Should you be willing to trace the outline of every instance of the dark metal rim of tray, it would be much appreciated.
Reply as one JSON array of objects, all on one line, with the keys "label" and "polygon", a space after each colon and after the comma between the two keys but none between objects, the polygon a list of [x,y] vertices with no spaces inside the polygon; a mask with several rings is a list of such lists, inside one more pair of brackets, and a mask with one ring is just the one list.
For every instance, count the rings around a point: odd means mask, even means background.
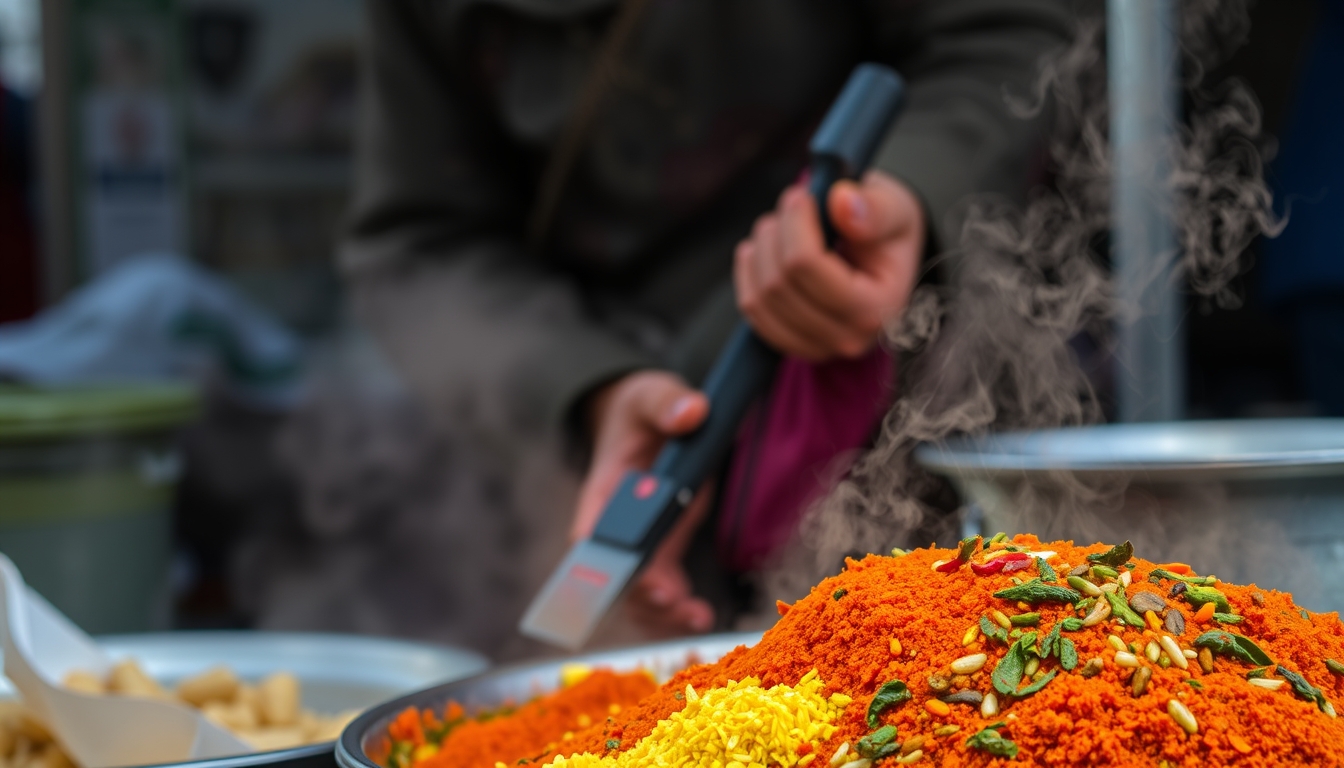
[{"label": "dark metal rim of tray", "polygon": [[443,684],[397,698],[366,711],[348,725],[336,743],[335,762],[342,768],[384,768],[367,756],[366,749],[373,739],[383,738],[392,720],[408,707],[442,709],[449,700],[459,701],[468,707],[499,705],[507,698],[522,702],[526,695],[537,696],[549,691],[535,683],[539,680],[558,682],[561,666],[574,663],[626,671],[648,666],[650,662],[668,672],[685,667],[687,660],[712,662],[740,645],[754,645],[762,637],[760,632],[741,632],[705,636],[626,648],[598,651],[577,656],[525,663],[493,669],[469,678]]}]

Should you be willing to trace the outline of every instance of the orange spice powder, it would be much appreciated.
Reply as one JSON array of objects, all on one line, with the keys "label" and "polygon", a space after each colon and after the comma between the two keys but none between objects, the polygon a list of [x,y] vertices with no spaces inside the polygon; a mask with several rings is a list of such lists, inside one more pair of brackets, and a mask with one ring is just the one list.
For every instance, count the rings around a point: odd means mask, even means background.
[{"label": "orange spice powder", "polygon": [[[853,696],[832,739],[816,748],[822,767],[843,742],[855,743],[873,730],[866,721],[867,708],[879,686],[898,678],[909,686],[913,698],[881,712],[879,724],[896,725],[900,741],[923,737],[921,764],[944,766],[1022,765],[1199,766],[1344,765],[1344,723],[1295,693],[1290,682],[1275,690],[1254,687],[1246,677],[1255,666],[1225,653],[1215,656],[1213,673],[1205,673],[1197,659],[1165,667],[1144,659],[1145,646],[1168,631],[1124,625],[1113,619],[1062,634],[1075,644],[1079,664],[1071,671],[1061,670],[1058,658],[1044,659],[1040,669],[1060,671],[1041,691],[1018,699],[995,692],[990,677],[1010,646],[976,633],[970,645],[962,645],[968,629],[995,610],[1011,615],[1025,613],[1017,601],[996,597],[992,593],[1038,576],[1036,566],[1010,574],[977,575],[967,566],[946,574],[933,571],[935,562],[955,557],[955,551],[931,548],[896,557],[871,556],[849,561],[844,572],[822,582],[794,606],[780,605],[781,618],[754,648],[739,648],[716,663],[689,668],[635,704],[556,745],[549,757],[586,752],[601,755],[630,747],[685,703],[680,694],[688,683],[701,691],[754,675],[765,685],[793,684],[815,667],[829,690]],[[1215,584],[1242,622],[1225,625],[1196,623],[1194,605],[1170,591],[1174,581],[1147,579],[1157,565],[1134,557],[1131,586],[1115,585],[1131,601],[1138,592],[1151,592],[1185,620],[1184,632],[1173,637],[1183,649],[1193,649],[1194,638],[1211,629],[1226,629],[1251,639],[1279,665],[1302,676],[1331,702],[1344,706],[1344,678],[1326,667],[1326,659],[1344,660],[1344,627],[1337,614],[1305,614],[1287,594],[1219,582]],[[1086,555],[1106,551],[1106,545],[1076,547],[1070,542],[1042,543],[1028,535],[1012,539],[1014,547],[1056,553],[1050,560],[1062,588],[1069,568],[1084,564]],[[996,694],[1002,711],[988,718],[974,705],[952,703],[946,715],[931,713],[925,704],[962,689]],[[1012,761],[966,746],[967,739],[990,724],[1002,721],[1001,734],[1020,750]],[[1141,696],[1133,696],[1133,669],[1117,665],[1107,635],[1117,635],[1152,674]],[[1079,617],[1071,604],[1044,602],[1029,606],[1040,624],[1022,629],[1044,636],[1061,620]],[[1188,735],[1167,711],[1172,699],[1184,705],[1198,722],[1198,732]],[[952,661],[977,652],[989,656],[983,668],[969,675],[952,674]],[[537,758],[504,739],[492,759],[511,765],[520,757]],[[434,757],[416,768],[494,764]],[[1102,672],[1090,678],[1080,673],[1089,660],[1103,659]],[[947,688],[932,690],[929,677],[943,678]]]}]

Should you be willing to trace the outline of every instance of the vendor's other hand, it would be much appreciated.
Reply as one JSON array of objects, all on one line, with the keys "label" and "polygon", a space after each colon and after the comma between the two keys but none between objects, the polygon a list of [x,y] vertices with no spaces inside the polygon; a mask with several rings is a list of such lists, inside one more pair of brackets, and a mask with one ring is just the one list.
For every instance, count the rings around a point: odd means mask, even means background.
[{"label": "vendor's other hand", "polygon": [[906,185],[879,171],[867,172],[860,183],[841,181],[834,184],[825,202],[841,242],[838,247],[843,256],[826,248],[815,203],[803,183],[792,186],[783,192],[775,210],[758,218],[749,238],[739,244],[735,253],[734,276],[738,306],[761,337],[781,352],[816,362],[837,358],[855,358],[864,355],[880,337],[884,327],[905,309],[914,286],[927,232],[921,203]]},{"label": "vendor's other hand", "polygon": [[[691,432],[701,424],[708,413],[708,399],[673,374],[660,371],[638,371],[607,385],[591,396],[588,416],[593,442],[593,461],[582,486],[570,537],[576,541],[590,535],[605,506],[627,471],[648,468],[667,439]],[[708,492],[703,488],[633,585],[628,603],[632,616],[647,631],[657,635],[672,635],[707,631],[713,624],[713,610],[706,602],[694,596],[680,561],[708,506]]]}]

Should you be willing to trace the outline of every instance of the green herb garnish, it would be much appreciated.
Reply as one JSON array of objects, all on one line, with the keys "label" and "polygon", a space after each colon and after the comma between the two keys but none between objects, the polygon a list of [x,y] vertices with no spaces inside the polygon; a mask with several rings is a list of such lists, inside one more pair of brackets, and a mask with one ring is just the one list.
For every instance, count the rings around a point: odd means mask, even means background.
[{"label": "green herb garnish", "polygon": [[1112,606],[1112,615],[1130,626],[1142,628],[1147,625],[1142,617],[1130,608],[1124,596],[1113,592],[1104,592],[1104,596]]},{"label": "green herb garnish", "polygon": [[1244,617],[1239,615],[1228,613],[1215,612],[1213,615],[1213,619],[1219,623],[1230,624],[1240,624],[1244,619]]},{"label": "green herb garnish", "polygon": [[1220,591],[1211,587],[1190,586],[1183,594],[1186,600],[1193,606],[1197,608],[1207,603],[1214,603],[1216,612],[1231,613],[1231,607],[1225,595]]},{"label": "green herb garnish", "polygon": [[1247,672],[1245,676],[1248,680],[1250,679],[1265,678],[1270,670],[1270,667],[1266,666],[1257,667]]},{"label": "green herb garnish", "polygon": [[1072,640],[1068,638],[1060,638],[1059,643],[1059,657],[1062,668],[1066,671],[1071,671],[1078,665],[1078,655],[1074,644]]},{"label": "green herb garnish", "polygon": [[1216,578],[1212,576],[1200,577],[1178,574],[1162,569],[1154,569],[1149,576],[1149,581],[1156,583],[1162,579],[1180,581],[1192,586],[1210,586],[1216,583]]},{"label": "green herb garnish", "polygon": [[1010,616],[1009,619],[1011,624],[1016,627],[1035,626],[1040,622],[1040,613],[1031,612]]},{"label": "green herb garnish", "polygon": [[995,667],[991,675],[991,680],[996,690],[1005,695],[1010,695],[1016,690],[1022,679],[1027,659],[1026,654],[1020,640],[1013,644],[1005,655]]},{"label": "green herb garnish", "polygon": [[988,638],[1004,644],[1008,644],[1008,631],[996,623],[991,621],[986,617],[982,616],[979,621],[979,624],[982,634]]},{"label": "green herb garnish", "polygon": [[1204,685],[1199,680],[1191,679],[1186,679],[1185,682],[1195,688],[1202,690]]},{"label": "green herb garnish", "polygon": [[967,740],[966,746],[984,751],[992,755],[1014,759],[1018,753],[1018,748],[1015,743],[999,734],[997,728],[1002,727],[1002,724],[996,724],[980,731]]},{"label": "green herb garnish", "polygon": [[620,748],[620,741],[615,739],[608,739],[605,744],[607,750],[612,750]]},{"label": "green herb garnish", "polygon": [[1018,697],[1025,697],[1039,691],[1055,678],[1059,670],[1053,670],[1026,687],[1019,690],[1014,691],[1011,695]]},{"label": "green herb garnish", "polygon": [[896,725],[886,725],[858,740],[856,750],[860,756],[874,761],[894,754],[900,750],[901,744],[893,741],[898,736]]},{"label": "green herb garnish", "polygon": [[1007,539],[1007,534],[1004,532],[998,532],[989,540],[988,544],[995,544],[999,542],[1003,541]]},{"label": "green herb garnish", "polygon": [[1319,709],[1325,712],[1329,703],[1320,689],[1313,686],[1301,675],[1278,664],[1276,671],[1293,685],[1294,690],[1301,698],[1316,703]]},{"label": "green herb garnish", "polygon": [[1325,663],[1329,671],[1337,675],[1344,675],[1344,663],[1342,663],[1333,659],[1326,659]]},{"label": "green herb garnish", "polygon": [[1042,583],[1038,578],[1023,584],[1007,588],[994,593],[994,597],[1034,604],[1045,602],[1074,603],[1082,596],[1077,592],[1068,588]]},{"label": "green herb garnish", "polygon": [[1115,546],[1106,552],[1088,555],[1086,557],[1087,561],[1104,566],[1119,567],[1128,562],[1133,555],[1133,544],[1127,540],[1124,544]]},{"label": "green herb garnish", "polygon": [[1045,637],[1040,648],[1042,657],[1047,658],[1055,653],[1060,636],[1061,630],[1061,623],[1057,622],[1049,633]]},{"label": "green herb garnish", "polygon": [[1097,579],[1118,579],[1120,573],[1113,568],[1105,566],[1094,566],[1090,568],[1091,575]]},{"label": "green herb garnish", "polygon": [[1075,617],[1070,617],[1062,620],[1060,623],[1064,631],[1073,632],[1078,631],[1084,628],[1083,620]]},{"label": "green herb garnish", "polygon": [[1309,613],[1305,610],[1300,610],[1300,614],[1303,619],[1309,621],[1311,621]]},{"label": "green herb garnish", "polygon": [[843,589],[837,589],[833,594],[833,600],[838,601],[846,595],[848,594],[847,590],[842,588]]},{"label": "green herb garnish", "polygon": [[880,714],[888,708],[912,699],[912,694],[904,682],[900,680],[894,680],[883,685],[876,693],[867,711],[867,724],[872,728],[878,728]]},{"label": "green herb garnish", "polygon": [[1272,659],[1250,639],[1226,630],[1210,630],[1197,637],[1193,644],[1197,647],[1208,647],[1212,652],[1234,656],[1254,666],[1267,666],[1275,664]]},{"label": "green herb garnish", "polygon": [[1053,568],[1042,558],[1036,556],[1035,561],[1041,580],[1047,583],[1057,582],[1059,577]]}]

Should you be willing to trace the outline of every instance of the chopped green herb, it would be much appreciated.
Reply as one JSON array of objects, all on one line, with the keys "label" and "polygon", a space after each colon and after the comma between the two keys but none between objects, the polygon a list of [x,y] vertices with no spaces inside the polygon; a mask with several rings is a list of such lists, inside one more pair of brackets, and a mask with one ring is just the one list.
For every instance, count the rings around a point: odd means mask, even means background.
[{"label": "chopped green herb", "polygon": [[1130,626],[1141,628],[1145,627],[1145,623],[1142,617],[1131,609],[1123,595],[1107,591],[1104,595],[1112,607],[1112,615]]},{"label": "chopped green herb", "polygon": [[995,544],[999,542],[1003,541],[1007,539],[1007,534],[1004,532],[998,532],[989,540],[988,544]]},{"label": "chopped green herb", "polygon": [[992,755],[1014,759],[1018,753],[1018,748],[1015,743],[999,734],[997,729],[1000,725],[987,727],[974,735],[965,743],[969,747],[984,751]]},{"label": "chopped green herb", "polygon": [[1078,631],[1084,628],[1083,620],[1075,617],[1070,617],[1062,620],[1061,624],[1063,631],[1073,632]]},{"label": "chopped green herb", "polygon": [[1191,679],[1186,679],[1185,682],[1195,688],[1202,690],[1204,685],[1199,680]]},{"label": "chopped green herb", "polygon": [[1278,664],[1275,670],[1292,684],[1295,692],[1303,699],[1314,702],[1324,713],[1329,703],[1320,689],[1313,686],[1301,675]]},{"label": "chopped green herb", "polygon": [[867,711],[867,722],[870,728],[878,728],[880,714],[888,708],[911,699],[912,695],[905,683],[900,680],[894,680],[883,685],[876,693]]},{"label": "chopped green herb", "polygon": [[1068,638],[1060,638],[1059,643],[1059,657],[1062,668],[1066,671],[1071,671],[1078,665],[1078,655],[1074,644],[1072,640]]},{"label": "chopped green herb", "polygon": [[605,742],[606,749],[611,750],[618,749],[620,746],[620,741],[616,739],[610,739]]},{"label": "chopped green herb", "polygon": [[1118,579],[1119,572],[1112,568],[1105,566],[1094,566],[1090,568],[1091,575],[1097,579]]},{"label": "chopped green herb", "polygon": [[1326,659],[1325,663],[1329,671],[1337,675],[1344,675],[1344,664],[1333,659]]},{"label": "chopped green herb", "polygon": [[1149,576],[1149,581],[1156,583],[1163,579],[1179,581],[1192,586],[1210,586],[1216,583],[1216,579],[1212,576],[1205,577],[1201,577],[1177,574],[1163,569],[1154,569]]},{"label": "chopped green herb", "polygon": [[1275,664],[1271,658],[1251,640],[1235,633],[1225,630],[1211,630],[1197,637],[1193,644],[1197,647],[1208,647],[1212,652],[1234,656],[1241,659],[1249,664],[1257,666],[1266,666]]},{"label": "chopped green herb", "polygon": [[1042,581],[1049,583],[1057,582],[1059,577],[1053,568],[1042,558],[1036,556],[1035,562]]},{"label": "chopped green herb", "polygon": [[1036,680],[1026,687],[1019,690],[1014,691],[1011,695],[1019,697],[1024,697],[1034,694],[1046,686],[1057,675],[1059,670],[1052,670],[1052,671]]},{"label": "chopped green herb", "polygon": [[856,750],[860,756],[872,760],[876,760],[898,752],[901,745],[893,741],[898,735],[896,725],[886,725],[858,740]]},{"label": "chopped green herb", "polygon": [[679,700],[684,700],[685,697],[683,692],[678,691],[674,695],[674,699]]},{"label": "chopped green herb", "polygon": [[1105,566],[1119,567],[1128,562],[1133,555],[1133,547],[1131,542],[1127,541],[1123,544],[1115,546],[1105,552],[1085,556],[1088,562]]},{"label": "chopped green herb", "polygon": [[1231,608],[1225,595],[1217,589],[1210,587],[1191,586],[1184,593],[1185,599],[1193,606],[1198,608],[1207,603],[1214,603],[1216,612],[1231,613]]},{"label": "chopped green herb", "polygon": [[969,561],[979,546],[981,541],[981,537],[978,535],[962,539],[959,544],[959,549],[957,557],[958,561],[964,563]]},{"label": "chopped green herb", "polygon": [[1020,585],[1007,588],[994,593],[995,597],[1034,604],[1046,602],[1073,603],[1081,597],[1079,593],[1071,589],[1054,585],[1044,584],[1038,578]]},{"label": "chopped green herb", "polygon": [[1035,612],[1019,614],[1008,617],[1013,626],[1019,627],[1030,626],[1036,626],[1040,620],[1040,614]]},{"label": "chopped green herb", "polygon": [[1213,615],[1213,619],[1219,623],[1230,624],[1240,624],[1244,619],[1244,617],[1239,615],[1228,613],[1215,612]]},{"label": "chopped green herb", "polygon": [[1073,605],[1076,611],[1086,611],[1090,609],[1096,601],[1097,598],[1093,597],[1087,597],[1087,598],[1080,600]]},{"label": "chopped green herb", "polygon": [[983,635],[990,639],[1004,644],[1008,644],[1008,634],[1006,629],[991,621],[986,617],[982,616],[979,621],[980,629]]},{"label": "chopped green herb", "polygon": [[891,557],[896,558],[902,557],[908,554],[907,551],[899,547],[896,547],[891,550]]},{"label": "chopped green herb", "polygon": [[833,600],[838,601],[846,595],[847,595],[847,590],[842,588],[843,589],[837,589],[833,594]]},{"label": "chopped green herb", "polygon": [[1003,658],[998,663],[991,674],[991,680],[996,690],[1005,695],[1010,695],[1015,692],[1022,679],[1027,659],[1020,640],[1011,646]]},{"label": "chopped green herb", "polygon": [[1303,619],[1309,621],[1311,621],[1309,613],[1305,610],[1300,610],[1300,614]]},{"label": "chopped green herb", "polygon": [[1045,637],[1041,645],[1041,657],[1047,658],[1055,654],[1060,637],[1061,629],[1061,623],[1057,622],[1049,633]]},{"label": "chopped green herb", "polygon": [[1248,680],[1250,679],[1265,678],[1271,668],[1267,666],[1260,666],[1262,667],[1257,667],[1247,672],[1245,676]]}]

